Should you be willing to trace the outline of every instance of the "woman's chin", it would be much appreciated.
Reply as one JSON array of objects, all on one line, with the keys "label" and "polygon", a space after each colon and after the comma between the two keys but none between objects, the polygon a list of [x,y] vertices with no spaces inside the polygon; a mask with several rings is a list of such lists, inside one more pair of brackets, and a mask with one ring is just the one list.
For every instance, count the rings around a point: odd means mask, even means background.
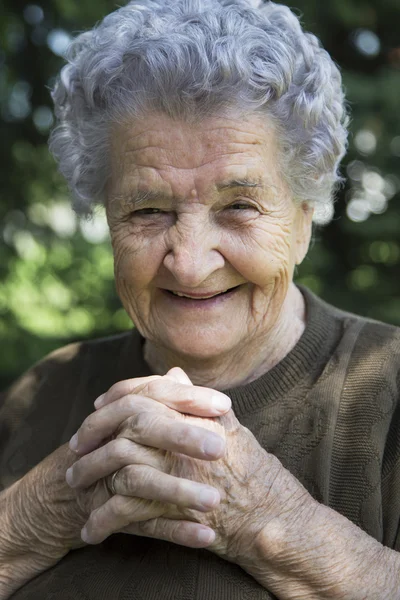
[{"label": "woman's chin", "polygon": [[188,334],[180,334],[176,332],[174,334],[156,342],[170,352],[183,357],[186,360],[204,360],[217,359],[231,350],[237,345],[237,341],[232,339],[232,334],[225,336],[218,332],[201,332],[195,331]]}]

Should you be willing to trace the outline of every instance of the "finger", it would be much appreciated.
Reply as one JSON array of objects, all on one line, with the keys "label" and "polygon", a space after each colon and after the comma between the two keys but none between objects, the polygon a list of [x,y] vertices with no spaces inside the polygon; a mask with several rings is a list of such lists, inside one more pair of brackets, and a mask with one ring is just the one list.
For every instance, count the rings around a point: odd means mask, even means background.
[{"label": "finger", "polygon": [[121,425],[127,418],[139,412],[155,411],[166,414],[172,418],[179,418],[179,415],[168,407],[160,403],[156,403],[149,398],[138,395],[128,395],[88,415],[76,433],[71,439],[70,444],[70,449],[79,454],[86,454],[99,447],[101,443],[112,435]]},{"label": "finger", "polygon": [[[221,392],[205,387],[195,386],[191,383],[181,383],[177,381],[175,375],[179,368],[173,368],[173,376],[154,376],[123,381],[112,386],[108,392],[96,400],[96,409],[114,402],[127,394],[137,394],[151,398],[180,412],[205,417],[219,416],[229,411],[231,407],[231,399]],[[179,377],[183,380],[184,371],[180,370]]]},{"label": "finger", "polygon": [[126,395],[134,393],[135,389],[148,381],[162,378],[162,376],[156,375],[151,376],[142,377],[125,380],[118,382],[111,387],[108,391],[97,398],[94,403],[96,410],[121,398]]},{"label": "finger", "polygon": [[[94,403],[96,409],[111,403],[125,395],[134,393],[135,389],[151,380],[158,379],[163,376],[155,375],[153,376],[144,377],[121,381],[113,386],[105,393],[98,397]],[[174,367],[168,371],[165,376],[178,382],[189,385],[193,385],[186,373],[180,367]]]},{"label": "finger", "polygon": [[136,388],[136,393],[153,399],[181,413],[185,413],[202,417],[211,417],[220,416],[230,410],[231,406],[231,402],[230,398],[221,392],[209,388],[180,383],[164,376],[163,378],[147,381]]},{"label": "finger", "polygon": [[207,512],[216,508],[220,502],[220,494],[215,488],[198,482],[174,476],[159,471],[146,465],[135,465],[127,465],[119,471],[114,479],[114,490],[120,495],[157,501],[166,504],[173,504],[182,508],[189,508],[203,512]]},{"label": "finger", "polygon": [[140,445],[123,437],[119,437],[95,450],[83,456],[72,465],[66,472],[66,480],[69,486],[73,488],[84,488],[88,487],[97,481],[111,474],[125,466],[131,464],[138,464],[150,466],[159,471],[164,471],[165,467],[164,454],[152,448]]},{"label": "finger", "polygon": [[97,544],[101,542],[110,535],[122,529],[132,523],[146,520],[156,518],[163,515],[166,511],[166,507],[159,503],[141,499],[118,495],[114,495],[106,502],[101,506],[92,512],[81,533],[82,540],[91,544]]},{"label": "finger", "polygon": [[131,524],[124,528],[121,532],[135,535],[154,538],[193,548],[201,548],[206,547],[213,543],[215,539],[215,532],[211,529],[203,525],[189,521],[172,520],[160,517],[158,518]]},{"label": "finger", "polygon": [[187,421],[183,421],[172,419],[161,414],[146,412],[141,412],[127,419],[124,423],[121,435],[139,444],[173,452],[177,452],[195,458],[203,460],[217,460],[223,456],[225,449],[225,440],[218,434],[202,427],[191,424]]}]

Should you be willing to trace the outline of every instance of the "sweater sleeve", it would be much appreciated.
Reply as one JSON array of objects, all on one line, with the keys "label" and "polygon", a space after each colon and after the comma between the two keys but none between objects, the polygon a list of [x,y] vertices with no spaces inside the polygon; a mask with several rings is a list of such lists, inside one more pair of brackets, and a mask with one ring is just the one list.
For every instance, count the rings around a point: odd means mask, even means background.
[{"label": "sweater sleeve", "polygon": [[79,387],[81,369],[84,352],[80,344],[72,344],[52,353],[34,366],[17,380],[9,389],[0,395],[0,490],[4,489],[20,478],[63,443],[66,439],[69,419],[74,397]]},{"label": "sweater sleeve", "polygon": [[397,378],[397,383],[398,395],[397,404],[393,412],[388,433],[382,466],[382,511],[384,538],[383,543],[388,546],[400,552],[400,366]]}]

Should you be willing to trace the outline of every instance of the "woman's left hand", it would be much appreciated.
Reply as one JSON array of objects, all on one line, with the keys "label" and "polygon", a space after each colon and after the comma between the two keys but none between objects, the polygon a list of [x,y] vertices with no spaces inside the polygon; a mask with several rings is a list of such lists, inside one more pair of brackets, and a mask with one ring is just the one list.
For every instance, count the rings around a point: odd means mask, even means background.
[{"label": "woman's left hand", "polygon": [[[162,509],[157,518],[137,522],[137,506],[134,515],[129,510],[133,497],[140,498],[142,494],[135,483],[135,463],[131,458],[129,465],[122,463],[114,482],[115,489],[119,497],[118,505],[112,498],[92,512],[86,525],[90,542],[98,543],[116,531],[164,539],[179,543],[179,536],[175,535],[180,522],[194,521],[213,529],[216,538],[207,548],[227,560],[243,565],[256,558],[251,556],[255,538],[265,526],[273,520],[294,519],[306,508],[312,509],[315,502],[305,489],[282,465],[278,459],[264,450],[250,431],[239,423],[231,409],[224,415],[214,418],[198,417],[174,411],[174,418],[191,425],[213,431],[225,440],[225,453],[219,460],[202,460],[183,453],[186,440],[181,441],[183,451],[179,451],[179,441],[172,439],[174,428],[168,426],[169,418],[165,417],[165,436],[171,435],[171,444],[177,451],[167,451],[144,446],[152,455],[151,477],[172,485],[175,478],[197,482],[218,489],[221,501],[214,509],[207,512],[183,507],[177,496],[176,504],[165,502],[165,492],[156,492],[161,486],[155,481],[149,484],[155,491],[152,496],[153,502],[162,503]],[[131,416],[122,420],[111,439],[125,438],[136,443],[132,423],[136,413],[133,407]],[[78,430],[78,439],[86,437],[86,446],[91,435],[96,437],[95,426],[96,416],[99,428],[105,429],[104,417],[107,410],[104,405],[91,417],[91,430]],[[85,464],[88,474],[89,454],[79,459],[74,465],[75,486],[85,486]],[[109,482],[115,469],[115,456],[104,463],[103,476]],[[169,373],[186,387],[190,381],[181,369],[175,369]],[[159,426],[161,418],[159,400],[154,400],[154,417]],[[122,398],[113,394],[105,395],[104,403],[108,405]],[[149,502],[148,485],[145,493],[143,502]],[[143,394],[143,385],[138,393]]]}]

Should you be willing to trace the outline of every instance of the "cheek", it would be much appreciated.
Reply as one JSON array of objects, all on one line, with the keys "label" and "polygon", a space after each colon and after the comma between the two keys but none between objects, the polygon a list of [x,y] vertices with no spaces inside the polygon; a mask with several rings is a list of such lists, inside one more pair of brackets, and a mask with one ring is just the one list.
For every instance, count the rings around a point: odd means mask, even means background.
[{"label": "cheek", "polygon": [[129,227],[129,228],[116,232],[112,232],[111,239],[114,256],[114,267],[115,277],[117,285],[123,282],[127,285],[139,288],[144,286],[152,280],[158,271],[163,260],[165,252],[165,246],[163,240],[163,235],[155,236],[150,239]]},{"label": "cheek", "polygon": [[259,286],[267,285],[277,278],[286,278],[288,273],[291,273],[292,266],[291,237],[291,228],[283,222],[276,223],[267,223],[241,231],[231,243],[232,253],[230,261],[236,270],[240,272],[246,279]]}]

